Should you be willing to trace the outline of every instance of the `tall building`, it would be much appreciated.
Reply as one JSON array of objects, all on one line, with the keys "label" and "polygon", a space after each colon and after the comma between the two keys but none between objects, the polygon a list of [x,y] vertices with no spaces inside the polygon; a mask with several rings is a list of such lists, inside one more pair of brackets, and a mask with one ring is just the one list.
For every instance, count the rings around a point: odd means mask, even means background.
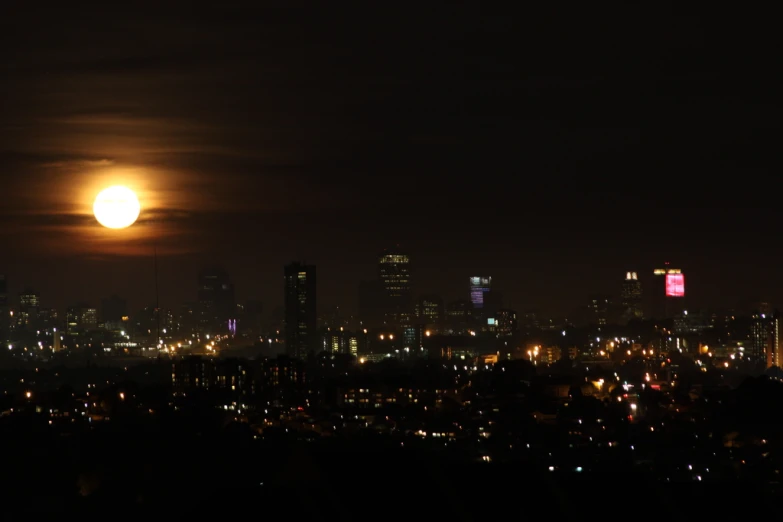
[{"label": "tall building", "polygon": [[200,309],[199,327],[204,333],[215,332],[223,332],[228,330],[228,321],[236,318],[237,313],[234,289],[227,272],[222,267],[212,266],[200,271],[198,278],[198,298]]},{"label": "tall building", "polygon": [[475,310],[480,310],[484,308],[485,302],[485,295],[491,291],[491,277],[486,277],[474,276],[469,278],[469,285],[470,299]]},{"label": "tall building", "polygon": [[400,322],[404,322],[412,311],[410,263],[410,259],[407,254],[397,251],[386,250],[380,255],[378,263],[379,277],[382,287],[382,294],[385,322],[391,326],[397,326]]},{"label": "tall building", "polygon": [[28,288],[26,288],[19,296],[19,306],[17,322],[19,327],[29,329],[36,329],[38,322],[38,315],[40,307],[40,297],[38,293]]},{"label": "tall building", "polygon": [[780,367],[783,362],[780,352],[781,347],[780,342],[780,311],[772,309],[768,303],[761,303],[752,315],[750,347],[750,356],[754,361],[759,362],[764,361],[767,367],[775,366]]},{"label": "tall building", "polygon": [[685,282],[684,275],[680,269],[668,269],[665,278],[665,307],[666,317],[669,318],[682,313],[685,309]]},{"label": "tall building", "polygon": [[638,279],[637,272],[629,272],[626,272],[625,280],[623,282],[621,292],[621,303],[624,308],[624,314],[626,319],[639,319],[643,317],[642,302],[642,288],[641,283]]},{"label": "tall building", "polygon": [[682,313],[685,309],[685,284],[684,275],[681,269],[677,268],[671,268],[669,262],[666,262],[664,268],[659,268],[654,270],[654,276],[663,276],[663,281],[662,285],[659,283],[654,293],[655,301],[655,317],[669,318]]},{"label": "tall building", "polygon": [[303,359],[314,354],[319,347],[319,336],[317,330],[316,288],[316,266],[296,263],[285,266],[284,275],[285,338],[287,354],[291,357]]}]

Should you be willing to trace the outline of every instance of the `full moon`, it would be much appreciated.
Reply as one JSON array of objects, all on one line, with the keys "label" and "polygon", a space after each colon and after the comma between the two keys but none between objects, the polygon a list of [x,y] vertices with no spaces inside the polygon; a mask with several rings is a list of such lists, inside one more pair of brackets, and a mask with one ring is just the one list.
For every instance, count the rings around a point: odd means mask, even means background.
[{"label": "full moon", "polygon": [[140,213],[140,205],[137,195],[130,189],[123,186],[112,186],[101,191],[96,198],[93,207],[94,214],[97,221],[105,227],[112,229],[119,229],[126,228],[133,224],[137,219]]}]

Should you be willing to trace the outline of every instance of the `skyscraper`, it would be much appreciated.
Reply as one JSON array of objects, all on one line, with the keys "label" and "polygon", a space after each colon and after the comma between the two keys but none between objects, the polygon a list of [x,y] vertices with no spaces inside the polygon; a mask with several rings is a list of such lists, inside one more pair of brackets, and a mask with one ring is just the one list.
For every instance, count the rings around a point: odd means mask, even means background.
[{"label": "skyscraper", "polygon": [[286,266],[284,270],[284,284],[285,330],[286,350],[289,356],[302,359],[314,354],[318,348],[317,320],[316,297],[316,267],[312,265],[307,265],[294,262]]},{"label": "skyscraper", "polygon": [[407,254],[397,251],[391,251],[387,250],[380,254],[378,263],[379,277],[383,292],[383,305],[386,322],[396,326],[405,321],[405,316],[412,312],[410,266],[410,260]]},{"label": "skyscraper", "polygon": [[200,271],[198,278],[198,299],[200,307],[200,316],[199,327],[204,333],[228,331],[228,319],[235,319],[237,314],[234,287],[230,280],[228,273],[222,267],[212,266]]},{"label": "skyscraper", "polygon": [[641,283],[638,279],[637,272],[628,271],[624,280],[621,291],[621,303],[624,309],[624,314],[626,319],[639,319],[643,317],[642,304],[642,288]]},{"label": "skyscraper", "polygon": [[653,293],[655,300],[655,309],[654,313],[656,317],[670,318],[678,314],[681,314],[685,308],[685,302],[684,275],[682,270],[678,268],[670,268],[669,262],[665,262],[665,268],[659,268],[654,270],[654,275],[659,276],[664,276],[661,283],[654,285],[657,287]]},{"label": "skyscraper", "polygon": [[665,309],[667,318],[682,313],[685,308],[685,286],[684,275],[680,269],[668,269],[665,278]]},{"label": "skyscraper", "polygon": [[19,296],[19,316],[17,319],[17,323],[20,327],[25,328],[32,329],[36,328],[38,320],[38,316],[40,305],[40,297],[38,293],[27,287]]},{"label": "skyscraper", "polygon": [[755,310],[752,317],[751,330],[751,336],[750,357],[756,362],[766,361],[766,367],[776,366],[780,367],[783,362],[780,353],[780,314],[778,310],[774,310],[768,303],[760,303],[759,307]]},{"label": "skyscraper", "polygon": [[470,278],[470,298],[474,309],[479,310],[484,308],[486,294],[491,291],[491,277],[485,277],[475,276]]}]

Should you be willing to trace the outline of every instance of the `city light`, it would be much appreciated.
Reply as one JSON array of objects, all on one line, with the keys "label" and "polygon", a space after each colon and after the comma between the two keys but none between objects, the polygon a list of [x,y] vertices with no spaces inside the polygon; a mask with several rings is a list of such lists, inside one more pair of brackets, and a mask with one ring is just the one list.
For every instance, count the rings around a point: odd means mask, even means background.
[{"label": "city light", "polygon": [[685,291],[684,274],[678,273],[666,273],[666,296],[671,297],[684,297]]}]

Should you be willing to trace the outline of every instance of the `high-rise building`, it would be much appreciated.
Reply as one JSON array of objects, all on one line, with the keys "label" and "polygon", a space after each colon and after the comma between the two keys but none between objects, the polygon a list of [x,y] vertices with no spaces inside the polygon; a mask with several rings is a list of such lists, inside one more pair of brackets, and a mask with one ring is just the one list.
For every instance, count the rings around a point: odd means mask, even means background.
[{"label": "high-rise building", "polygon": [[396,326],[411,314],[412,310],[411,289],[410,259],[407,254],[397,251],[386,250],[380,255],[378,264],[379,276],[383,293],[382,297],[385,321],[391,326]]},{"label": "high-rise building", "polygon": [[484,308],[485,302],[485,295],[491,291],[491,277],[472,276],[469,280],[469,285],[470,299],[475,310],[480,310]]},{"label": "high-rise building", "polygon": [[18,316],[16,322],[19,328],[34,329],[37,327],[38,319],[38,314],[40,306],[40,297],[38,293],[28,288],[26,288],[19,296],[19,305]]},{"label": "high-rise building", "polygon": [[783,362],[780,352],[781,347],[780,342],[780,312],[774,309],[767,303],[761,303],[752,315],[750,347],[750,355],[751,359],[757,362],[765,361],[767,367],[775,366],[780,367]]},{"label": "high-rise building", "polygon": [[286,266],[284,270],[284,277],[285,337],[287,354],[292,357],[303,359],[314,354],[319,347],[319,338],[317,330],[316,289],[316,267],[295,262]]},{"label": "high-rise building", "polygon": [[641,281],[638,280],[637,272],[628,271],[626,274],[625,280],[623,281],[621,293],[621,303],[624,309],[624,314],[626,319],[639,319],[643,317],[642,302],[642,290]]},{"label": "high-rise building", "polygon": [[198,278],[198,298],[200,309],[199,327],[204,333],[215,332],[224,332],[228,330],[228,321],[236,318],[237,313],[234,289],[226,270],[218,266],[212,266],[200,271]]},{"label": "high-rise building", "polygon": [[654,293],[656,310],[655,311],[656,317],[670,318],[681,313],[685,310],[685,284],[683,271],[678,268],[671,268],[669,262],[665,262],[665,268],[659,268],[654,270],[654,276],[664,276],[663,279],[662,289],[660,283],[656,285],[658,288]]}]

